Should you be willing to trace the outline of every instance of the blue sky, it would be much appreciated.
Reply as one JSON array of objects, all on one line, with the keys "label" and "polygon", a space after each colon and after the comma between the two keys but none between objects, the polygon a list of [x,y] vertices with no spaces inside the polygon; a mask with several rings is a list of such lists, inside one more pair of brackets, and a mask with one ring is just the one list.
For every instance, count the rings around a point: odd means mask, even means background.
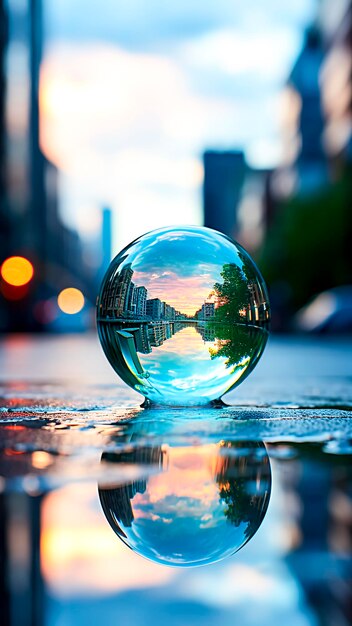
[{"label": "blue sky", "polygon": [[290,4],[275,0],[241,2],[237,0],[181,0],[172,3],[161,0],[112,0],[84,2],[80,0],[49,0],[47,7],[46,22],[47,44],[42,79],[43,143],[46,154],[62,169],[61,188],[62,210],[67,222],[88,234],[95,232],[99,223],[99,208],[106,203],[115,210],[115,251],[145,231],[172,223],[201,223],[202,151],[207,148],[243,148],[252,165],[271,166],[278,162],[280,155],[280,96],[283,84],[300,49],[304,29],[314,17],[316,0],[296,0]]}]

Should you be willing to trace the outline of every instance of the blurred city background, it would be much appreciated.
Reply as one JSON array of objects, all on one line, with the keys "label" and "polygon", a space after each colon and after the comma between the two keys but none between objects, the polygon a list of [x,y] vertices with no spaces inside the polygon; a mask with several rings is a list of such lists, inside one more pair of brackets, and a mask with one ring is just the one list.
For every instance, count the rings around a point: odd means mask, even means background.
[{"label": "blurred city background", "polygon": [[[351,625],[351,548],[352,504],[351,481],[351,338],[310,336],[315,333],[352,331],[352,2],[348,0],[174,0],[0,0],[0,331],[3,335],[0,353],[0,626],[72,626],[121,623],[136,626],[155,624],[207,626],[272,626],[347,626]],[[270,289],[273,331],[310,333],[306,336],[273,336],[261,362],[247,381],[225,399],[231,406],[208,414],[202,411],[194,422],[181,415],[157,414],[154,420],[166,431],[162,443],[174,445],[166,426],[195,446],[227,438],[265,441],[272,468],[272,493],[268,513],[253,541],[232,558],[208,567],[184,570],[162,567],[127,550],[110,529],[99,505],[97,482],[107,476],[100,455],[121,449],[123,425],[140,413],[140,396],[120,381],[101,352],[94,329],[95,303],[101,281],[112,257],[135,238],[149,230],[171,224],[205,224],[235,238],[254,256]]]},{"label": "blurred city background", "polygon": [[80,331],[94,326],[94,307],[100,282],[111,258],[134,238],[151,229],[172,224],[204,224],[237,239],[254,256],[268,284],[272,301],[274,331],[351,331],[352,323],[351,257],[352,219],[351,137],[352,129],[352,13],[350,0],[296,0],[288,4],[273,0],[245,3],[224,1],[202,3],[185,1],[175,3],[105,0],[103,11],[96,1],[87,4],[81,0],[0,0],[0,200],[0,331]]}]

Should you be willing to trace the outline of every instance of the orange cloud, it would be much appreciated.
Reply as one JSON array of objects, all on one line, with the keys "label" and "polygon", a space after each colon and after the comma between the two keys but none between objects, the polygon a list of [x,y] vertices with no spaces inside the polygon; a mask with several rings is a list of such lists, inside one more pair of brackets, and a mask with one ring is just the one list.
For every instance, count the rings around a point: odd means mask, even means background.
[{"label": "orange cloud", "polygon": [[100,595],[119,591],[125,589],[137,588],[163,584],[175,575],[174,570],[163,568],[147,560],[141,560],[138,556],[127,549],[111,530],[101,512],[100,505],[96,506],[97,494],[96,484],[80,484],[67,486],[48,494],[43,501],[41,520],[42,524],[40,548],[41,568],[46,583],[57,596],[66,597],[79,593]]},{"label": "orange cloud", "polygon": [[213,506],[219,499],[219,491],[218,486],[214,479],[214,471],[218,455],[218,444],[209,444],[201,446],[169,448],[167,452],[167,458],[165,463],[166,471],[152,476],[148,479],[148,490],[143,494],[135,494],[133,501],[133,510],[136,518],[145,516],[146,514],[142,507],[146,504],[154,504],[171,496],[175,498],[189,498],[202,504],[202,509]]}]

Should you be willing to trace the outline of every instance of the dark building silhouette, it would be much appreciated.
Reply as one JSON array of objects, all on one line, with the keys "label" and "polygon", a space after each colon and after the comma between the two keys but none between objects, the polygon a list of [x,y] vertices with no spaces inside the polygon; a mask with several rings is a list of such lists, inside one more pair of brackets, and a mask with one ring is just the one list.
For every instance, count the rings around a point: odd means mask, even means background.
[{"label": "dark building silhouette", "polygon": [[320,85],[322,68],[324,57],[324,47],[320,31],[317,26],[311,26],[306,32],[302,48],[297,57],[285,84],[283,93],[282,122],[282,158],[278,168],[267,175],[265,194],[265,222],[269,227],[274,220],[277,210],[277,203],[286,200],[294,195],[309,196],[321,188],[328,181],[328,163],[325,152],[323,139],[324,125],[325,124]]},{"label": "dark building silhouette", "polygon": [[333,172],[335,176],[339,175],[341,169],[346,161],[352,162],[352,127],[351,123],[352,101],[352,74],[351,69],[352,47],[352,0],[342,0],[338,3],[334,0],[326,0],[320,5],[319,16],[319,22],[322,34],[325,56],[321,70],[320,77],[321,92],[325,118],[325,125],[323,137],[324,147],[331,161]]},{"label": "dark building silhouette", "polygon": [[131,268],[131,264],[127,264],[121,271],[119,278],[116,284],[115,296],[115,300],[114,305],[116,308],[116,312],[118,317],[124,313],[128,311],[129,295],[131,290],[133,271]]},{"label": "dark building silhouette", "polygon": [[145,317],[146,313],[147,291],[147,290],[144,286],[140,286],[135,288],[134,293],[134,298],[133,300],[137,317]]},{"label": "dark building silhouette", "polygon": [[[117,521],[121,523],[124,527],[131,527],[134,519],[133,511],[131,503],[136,494],[145,494],[147,483],[147,479],[142,478],[131,483],[119,485],[121,486],[107,488],[99,487],[99,495],[102,506],[107,519],[114,530],[119,534],[125,535],[122,530],[118,525]],[[106,462],[122,464],[130,464],[148,467],[153,466],[160,471],[163,471],[167,465],[167,456],[160,446],[146,447],[141,446],[131,452],[113,453],[104,453],[101,459]]]},{"label": "dark building silhouette", "polygon": [[300,101],[300,109],[298,117],[298,131],[299,146],[295,164],[297,168],[298,178],[298,188],[302,191],[310,191],[318,187],[325,181],[327,172],[326,160],[323,148],[322,139],[324,124],[319,80],[321,67],[323,59],[323,50],[320,33],[317,28],[313,27],[307,30],[303,48],[294,66],[289,79],[289,84],[298,94]]},{"label": "dark building silhouette", "polygon": [[133,314],[136,314],[134,298],[135,288],[135,284],[131,281],[130,285],[129,285],[127,301],[127,311],[131,313],[133,317]]},{"label": "dark building silhouette", "polygon": [[204,166],[203,200],[204,220],[204,225],[219,231],[231,237],[236,236],[237,222],[237,210],[245,175],[246,167],[243,152],[239,151],[228,151],[224,152],[212,151],[206,151],[203,158]]},{"label": "dark building silhouette", "polygon": [[299,581],[307,600],[315,614],[319,623],[329,626],[337,624],[350,624],[352,615],[350,572],[348,560],[351,550],[352,525],[350,512],[352,503],[350,490],[351,478],[350,466],[343,457],[336,462],[324,462],[325,454],[321,446],[314,444],[306,444],[301,449],[301,455],[291,465],[287,465],[283,480],[284,493],[289,502],[296,501],[292,522],[292,541],[291,550],[285,558],[295,577]]},{"label": "dark building silhouette", "polygon": [[5,199],[6,182],[5,175],[5,120],[6,88],[5,65],[5,58],[8,34],[8,24],[3,0],[0,0],[0,240],[1,248],[4,250],[8,234],[8,224]]},{"label": "dark building silhouette", "polygon": [[155,298],[151,299],[146,300],[146,310],[147,316],[151,317],[154,321],[155,320],[161,319],[161,310],[162,312],[161,306],[162,304],[159,298]]},{"label": "dark building silhouette", "polygon": [[[44,584],[40,564],[41,503],[44,496],[37,496],[29,495],[23,491],[18,493],[10,491],[0,494],[0,545],[2,549],[0,571],[0,594],[1,624],[5,626],[42,626],[45,622],[45,597]],[[19,566],[18,558],[18,545],[27,546],[21,552],[21,562]]]},{"label": "dark building silhouette", "polygon": [[112,212],[110,208],[104,207],[102,210],[102,220],[101,243],[101,251],[102,255],[101,266],[101,276],[103,276],[108,267],[112,257]]},{"label": "dark building silhouette", "polygon": [[[40,304],[49,298],[57,296],[61,289],[72,286],[82,289],[86,298],[94,302],[99,284],[98,268],[93,270],[84,261],[82,241],[76,232],[64,224],[59,214],[58,197],[58,169],[44,156],[40,143],[39,81],[43,49],[43,9],[42,0],[32,0],[27,3],[0,3],[0,212],[0,265],[7,256],[20,255],[28,258],[34,267],[34,277],[19,300],[13,301],[6,294],[6,285],[0,284],[0,330],[41,330],[46,328],[46,322],[38,313]],[[108,216],[105,217],[107,231]]]}]

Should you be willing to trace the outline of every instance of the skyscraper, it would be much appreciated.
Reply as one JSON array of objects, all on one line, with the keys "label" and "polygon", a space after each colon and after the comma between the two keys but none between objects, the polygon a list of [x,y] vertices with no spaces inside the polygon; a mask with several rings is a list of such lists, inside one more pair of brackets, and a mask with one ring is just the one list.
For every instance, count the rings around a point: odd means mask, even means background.
[{"label": "skyscraper", "polygon": [[137,316],[140,317],[145,317],[146,313],[147,293],[147,289],[143,286],[139,286],[141,287],[136,287],[134,290],[134,297],[135,311]]},{"label": "skyscraper", "polygon": [[299,139],[299,146],[295,164],[298,176],[298,189],[304,192],[313,190],[321,185],[326,181],[327,173],[327,165],[322,143],[322,138],[324,123],[321,100],[320,83],[320,71],[323,59],[323,49],[321,41],[321,36],[317,28],[312,27],[307,30],[304,44],[290,75],[288,83],[289,87],[295,91],[298,97],[300,105],[298,109],[296,133],[297,131]]},{"label": "skyscraper", "polygon": [[237,222],[237,210],[245,175],[246,167],[243,152],[239,151],[228,151],[224,152],[210,151],[204,152],[204,174],[203,195],[204,225],[219,231],[231,237],[235,237]]},{"label": "skyscraper", "polygon": [[8,330],[40,330],[46,325],[37,313],[37,303],[56,294],[69,283],[82,287],[87,295],[93,299],[97,289],[90,289],[89,279],[82,262],[81,243],[77,233],[64,225],[60,218],[57,198],[58,182],[58,169],[44,156],[40,143],[39,82],[43,48],[43,13],[42,0],[4,3],[0,0],[0,170],[0,224],[1,228],[0,243],[0,264],[8,255],[24,255],[34,264],[34,277],[21,299],[13,301],[0,294],[2,316],[0,328]]},{"label": "skyscraper", "polygon": [[110,208],[104,207],[102,210],[102,223],[101,240],[101,244],[102,250],[101,273],[103,276],[108,267],[112,257],[112,212]]},{"label": "skyscraper", "polygon": [[159,320],[161,317],[161,300],[158,298],[153,298],[155,299],[150,299],[146,301],[146,312],[148,316],[155,320]]},{"label": "skyscraper", "polygon": [[128,309],[128,297],[131,285],[133,273],[131,266],[131,264],[127,264],[121,271],[116,282],[115,293],[115,305],[117,317],[119,317],[126,313]]}]

